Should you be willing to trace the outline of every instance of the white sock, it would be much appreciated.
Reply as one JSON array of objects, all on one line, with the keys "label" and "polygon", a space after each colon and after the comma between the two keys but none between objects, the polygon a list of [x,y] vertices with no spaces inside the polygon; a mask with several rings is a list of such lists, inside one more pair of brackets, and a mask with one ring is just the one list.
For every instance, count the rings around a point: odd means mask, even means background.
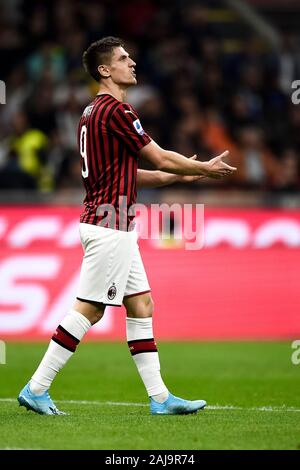
[{"label": "white sock", "polygon": [[50,386],[55,377],[59,371],[66,363],[73,354],[78,344],[91,326],[90,322],[84,315],[72,309],[63,319],[58,327],[51,340],[48,348],[40,364],[31,379],[30,384],[30,390],[35,394],[39,395],[44,393]]},{"label": "white sock", "polygon": [[128,345],[134,361],[149,396],[154,398],[157,401],[162,402],[166,400],[168,396],[168,390],[161,377],[160,370],[160,365],[158,353],[156,348],[156,344],[153,337],[152,318],[132,318],[126,317],[126,329]]}]

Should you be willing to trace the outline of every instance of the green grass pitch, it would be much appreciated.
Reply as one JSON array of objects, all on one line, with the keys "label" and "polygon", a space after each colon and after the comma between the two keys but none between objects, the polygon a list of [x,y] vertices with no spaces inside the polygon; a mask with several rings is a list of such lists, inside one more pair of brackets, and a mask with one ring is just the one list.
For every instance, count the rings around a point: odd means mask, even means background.
[{"label": "green grass pitch", "polygon": [[16,396],[38,364],[45,350],[46,344],[7,344],[7,365],[0,365],[0,449],[128,449],[165,450],[222,449],[300,449],[300,365],[293,365],[291,361],[292,348],[290,342],[200,343],[159,343],[162,373],[165,381],[172,393],[189,399],[206,398],[209,407],[195,415],[177,416],[150,416],[147,397],[125,343],[83,343],[62,372],[58,376],[51,389],[51,396],[61,409],[68,412],[69,416],[41,416],[17,406]]}]

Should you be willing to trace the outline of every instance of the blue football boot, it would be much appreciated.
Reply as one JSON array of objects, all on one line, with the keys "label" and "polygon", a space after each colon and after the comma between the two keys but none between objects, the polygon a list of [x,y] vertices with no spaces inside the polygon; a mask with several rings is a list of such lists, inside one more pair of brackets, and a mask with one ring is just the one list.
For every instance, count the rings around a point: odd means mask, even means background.
[{"label": "blue football boot", "polygon": [[150,397],[150,413],[154,415],[159,414],[163,415],[178,414],[189,414],[194,413],[202,409],[206,406],[206,401],[202,400],[197,400],[191,401],[182,399],[175,396],[169,393],[167,400],[162,403],[157,403],[154,399]]},{"label": "blue football boot", "polygon": [[31,410],[37,413],[47,415],[65,415],[66,413],[59,411],[53,402],[49,395],[48,390],[41,395],[34,395],[31,391],[28,383],[21,391],[18,397],[18,401],[20,406],[24,406],[27,410]]}]

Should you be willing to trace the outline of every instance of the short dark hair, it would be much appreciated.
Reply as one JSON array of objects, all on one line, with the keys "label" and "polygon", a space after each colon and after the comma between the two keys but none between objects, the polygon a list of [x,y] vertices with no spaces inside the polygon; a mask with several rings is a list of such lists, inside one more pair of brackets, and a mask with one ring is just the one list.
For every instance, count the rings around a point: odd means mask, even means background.
[{"label": "short dark hair", "polygon": [[120,38],[109,36],[101,39],[91,44],[88,48],[83,54],[83,64],[86,71],[99,83],[101,76],[98,70],[98,66],[102,64],[109,63],[111,59],[112,53],[114,48],[119,47],[124,47],[124,42]]}]

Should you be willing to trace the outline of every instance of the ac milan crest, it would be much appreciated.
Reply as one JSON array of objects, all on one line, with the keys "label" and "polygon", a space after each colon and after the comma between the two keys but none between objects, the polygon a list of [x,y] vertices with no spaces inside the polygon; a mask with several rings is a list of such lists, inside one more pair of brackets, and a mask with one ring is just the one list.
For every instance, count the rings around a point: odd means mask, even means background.
[{"label": "ac milan crest", "polygon": [[111,287],[108,290],[107,296],[109,300],[113,300],[115,298],[117,291],[117,290],[114,283],[113,283]]}]

